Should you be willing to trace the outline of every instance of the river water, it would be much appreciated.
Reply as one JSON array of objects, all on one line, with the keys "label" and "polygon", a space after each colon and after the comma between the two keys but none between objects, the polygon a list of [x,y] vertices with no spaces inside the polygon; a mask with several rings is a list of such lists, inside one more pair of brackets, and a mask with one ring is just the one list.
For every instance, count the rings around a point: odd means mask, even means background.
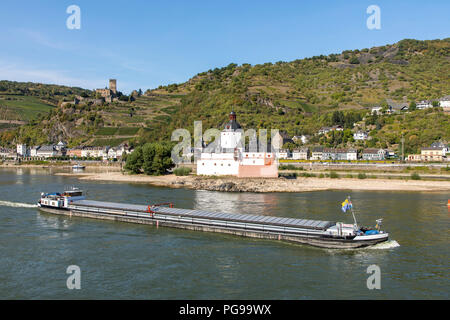
[{"label": "river water", "polygon": [[[81,182],[72,177],[55,176],[41,169],[0,169],[0,299],[448,299],[450,290],[449,267],[449,212],[447,207],[448,193],[331,191],[300,193],[227,193],[153,187],[141,184]],[[41,212],[34,206],[41,192],[59,191],[72,184],[85,189],[89,199],[142,204],[173,201],[177,207],[219,211],[351,222],[353,217],[340,211],[340,204],[347,195],[351,196],[358,221],[363,225],[374,225],[377,218],[384,218],[384,229],[390,232],[391,241],[371,248],[352,250],[329,250],[275,241],[254,239],[214,233],[208,233],[73,217],[63,217]],[[70,265],[80,266],[81,274],[81,289],[68,290],[66,283],[69,276],[66,271]],[[372,275],[366,272],[369,265],[377,265],[380,269],[381,289],[368,290],[367,279]]]}]

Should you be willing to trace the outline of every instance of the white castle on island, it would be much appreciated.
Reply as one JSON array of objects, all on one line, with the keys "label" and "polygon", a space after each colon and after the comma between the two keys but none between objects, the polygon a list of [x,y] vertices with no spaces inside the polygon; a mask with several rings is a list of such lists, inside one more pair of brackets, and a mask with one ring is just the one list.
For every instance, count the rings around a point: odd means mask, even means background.
[{"label": "white castle on island", "polygon": [[197,175],[228,175],[240,177],[278,177],[278,161],[274,152],[267,152],[267,146],[262,151],[261,148],[256,152],[246,152],[244,143],[245,139],[242,128],[236,119],[236,114],[233,110],[229,116],[229,121],[225,124],[224,128],[221,132],[220,137],[219,146],[213,150],[207,147],[203,148],[197,163]]}]

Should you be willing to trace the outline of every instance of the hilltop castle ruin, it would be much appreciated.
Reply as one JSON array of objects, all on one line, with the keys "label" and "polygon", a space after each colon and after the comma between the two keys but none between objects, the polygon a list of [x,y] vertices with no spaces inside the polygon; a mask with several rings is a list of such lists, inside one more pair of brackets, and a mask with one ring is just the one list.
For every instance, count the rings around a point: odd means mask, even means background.
[{"label": "hilltop castle ruin", "polygon": [[96,89],[96,93],[100,95],[100,96],[104,98],[105,102],[110,103],[116,100],[117,98],[117,83],[116,79],[110,79],[109,82],[109,88],[101,89]]}]

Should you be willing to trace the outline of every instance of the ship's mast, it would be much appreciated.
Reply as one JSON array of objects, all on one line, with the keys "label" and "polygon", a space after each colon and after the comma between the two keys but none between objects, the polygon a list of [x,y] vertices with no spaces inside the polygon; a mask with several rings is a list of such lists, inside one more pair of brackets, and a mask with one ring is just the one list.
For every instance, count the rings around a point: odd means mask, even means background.
[{"label": "ship's mast", "polygon": [[[355,215],[353,209],[353,204],[352,204],[350,209],[354,220],[354,224],[357,229],[358,227]],[[348,201],[351,202],[350,200],[350,196],[348,196]]]}]

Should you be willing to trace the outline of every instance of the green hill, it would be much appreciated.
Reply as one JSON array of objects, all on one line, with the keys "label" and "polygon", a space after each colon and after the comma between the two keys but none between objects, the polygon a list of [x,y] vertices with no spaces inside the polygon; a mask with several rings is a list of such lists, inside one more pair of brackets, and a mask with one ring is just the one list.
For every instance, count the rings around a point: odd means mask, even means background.
[{"label": "green hill", "polygon": [[[192,130],[194,120],[203,120],[203,129],[221,126],[232,108],[238,113],[238,119],[244,128],[278,128],[291,134],[314,134],[322,126],[336,124],[336,111],[341,112],[348,121],[347,127],[353,127],[352,120],[367,125],[372,130],[371,135],[376,138],[371,140],[374,146],[395,145],[403,134],[413,150],[436,139],[450,140],[448,114],[438,110],[431,110],[411,112],[406,116],[382,116],[374,121],[365,119],[371,106],[383,104],[387,98],[399,103],[439,98],[450,93],[450,38],[442,40],[403,40],[395,44],[314,57],[287,62],[266,63],[260,65],[234,64],[200,73],[184,83],[170,85],[147,91],[133,102],[117,103],[101,106],[76,106],[68,105],[58,108],[19,128],[1,131],[1,143],[6,144],[20,140],[35,144],[64,138],[71,144],[98,144],[125,141],[140,143],[147,141],[168,139],[175,128],[186,128]],[[52,94],[50,88],[41,85],[42,92],[38,97],[56,101],[69,97],[82,88],[69,88],[62,95]],[[312,141],[332,145],[344,145],[351,142],[338,138],[331,141]],[[33,90],[24,91],[24,84],[21,89],[24,96],[37,92]],[[85,95],[93,94],[86,90]]]}]

